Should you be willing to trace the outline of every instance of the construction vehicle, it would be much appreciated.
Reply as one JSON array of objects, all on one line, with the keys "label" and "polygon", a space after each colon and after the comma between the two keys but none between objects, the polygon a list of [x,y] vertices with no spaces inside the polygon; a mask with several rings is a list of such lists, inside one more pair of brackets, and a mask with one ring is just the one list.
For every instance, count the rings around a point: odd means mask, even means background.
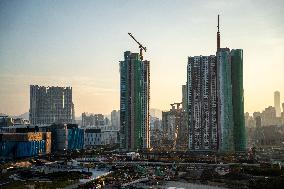
[{"label": "construction vehicle", "polygon": [[144,47],[141,43],[137,41],[131,33],[128,33],[129,36],[139,45],[140,53],[140,59],[143,60],[143,56],[142,51],[144,50],[146,53],[146,47]]}]

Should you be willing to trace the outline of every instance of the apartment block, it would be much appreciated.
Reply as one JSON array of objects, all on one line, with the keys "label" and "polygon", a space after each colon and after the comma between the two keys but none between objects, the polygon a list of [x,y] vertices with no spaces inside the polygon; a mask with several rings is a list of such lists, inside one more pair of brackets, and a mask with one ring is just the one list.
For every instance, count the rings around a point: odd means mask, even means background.
[{"label": "apartment block", "polygon": [[30,112],[29,110],[30,117],[30,121],[32,125],[40,125],[56,123],[72,123],[76,120],[73,120],[75,116],[74,113],[74,105],[72,101],[72,87],[49,87],[34,85],[30,85]]},{"label": "apartment block", "polygon": [[189,144],[188,146],[190,151],[218,151],[218,136],[217,113],[217,67],[216,56],[212,55],[210,56],[200,56],[188,57],[187,74],[187,108],[188,116],[189,138]]}]

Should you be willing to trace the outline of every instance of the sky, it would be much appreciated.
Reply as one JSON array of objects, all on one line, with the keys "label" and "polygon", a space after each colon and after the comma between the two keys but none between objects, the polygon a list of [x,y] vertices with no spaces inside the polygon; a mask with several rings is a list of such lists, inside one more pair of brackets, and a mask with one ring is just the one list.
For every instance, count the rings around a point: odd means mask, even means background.
[{"label": "sky", "polygon": [[277,89],[281,94],[281,102],[284,102],[284,0],[233,0],[204,0],[200,1],[188,0],[156,0],[152,1],[124,0],[83,0],[79,1],[67,0],[24,0],[0,0],[0,112],[12,115],[19,115],[29,110],[29,85],[34,84],[48,86],[72,86],[76,117],[84,112],[109,114],[113,109],[119,109],[119,61],[123,59],[123,52],[129,50],[135,53],[139,51],[137,44],[126,34],[130,32],[148,49],[143,58],[150,60],[151,84],[151,98],[150,107],[165,110],[169,109],[171,103],[181,101],[182,86],[186,81],[187,56],[212,55],[216,53],[216,45],[217,15],[220,14],[221,47],[228,47],[232,49],[240,48],[244,50],[244,77],[245,111],[249,112],[260,111],[266,107],[273,104],[273,94]]}]

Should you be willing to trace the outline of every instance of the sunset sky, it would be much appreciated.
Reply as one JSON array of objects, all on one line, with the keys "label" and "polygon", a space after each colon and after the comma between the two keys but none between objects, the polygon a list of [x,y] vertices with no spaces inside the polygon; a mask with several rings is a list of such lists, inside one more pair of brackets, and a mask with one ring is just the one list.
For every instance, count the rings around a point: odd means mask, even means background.
[{"label": "sunset sky", "polygon": [[74,1],[70,0],[25,0],[0,0],[0,112],[15,115],[21,114],[29,110],[29,84],[35,84],[49,86],[72,86],[76,116],[80,116],[81,112],[88,112],[108,114],[114,109],[119,109],[119,61],[123,59],[123,52],[129,50],[135,52],[139,51],[137,44],[126,33],[131,32],[147,49],[144,58],[150,60],[151,84],[151,107],[165,110],[170,108],[170,103],[181,101],[181,85],[186,83],[187,56],[206,55],[213,55],[216,51],[216,45],[217,15],[220,14],[221,47],[240,48],[244,50],[244,76],[245,110],[249,112],[260,111],[266,107],[273,104],[273,94],[277,89],[281,94],[281,102],[284,102],[284,0],[266,0],[208,0],[200,1],[178,0],[174,1],[170,0],[141,1],[131,0],[103,0],[99,1],[91,0]]}]

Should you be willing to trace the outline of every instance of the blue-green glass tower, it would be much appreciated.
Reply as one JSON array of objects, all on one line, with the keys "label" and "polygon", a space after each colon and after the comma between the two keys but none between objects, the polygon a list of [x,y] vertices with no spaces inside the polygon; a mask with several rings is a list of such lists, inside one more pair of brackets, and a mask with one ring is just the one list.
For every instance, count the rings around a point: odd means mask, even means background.
[{"label": "blue-green glass tower", "polygon": [[230,54],[231,64],[231,70],[232,92],[232,100],[233,108],[234,130],[234,139],[235,151],[237,152],[241,152],[246,150],[246,136],[244,120],[244,102],[243,81],[243,50],[241,49],[233,49]]},{"label": "blue-green glass tower", "polygon": [[231,72],[230,49],[226,48],[220,48],[217,54],[217,64],[218,86],[218,102],[219,106],[218,110],[219,136],[219,152],[234,152],[234,123],[233,116],[232,93],[232,87]]},{"label": "blue-green glass tower", "polygon": [[127,151],[141,149],[150,148],[149,123],[149,117],[150,83],[150,74],[149,61],[142,61],[138,53],[132,53],[129,51],[124,52],[124,61],[120,61],[120,125],[121,123],[120,142],[121,148]]}]

